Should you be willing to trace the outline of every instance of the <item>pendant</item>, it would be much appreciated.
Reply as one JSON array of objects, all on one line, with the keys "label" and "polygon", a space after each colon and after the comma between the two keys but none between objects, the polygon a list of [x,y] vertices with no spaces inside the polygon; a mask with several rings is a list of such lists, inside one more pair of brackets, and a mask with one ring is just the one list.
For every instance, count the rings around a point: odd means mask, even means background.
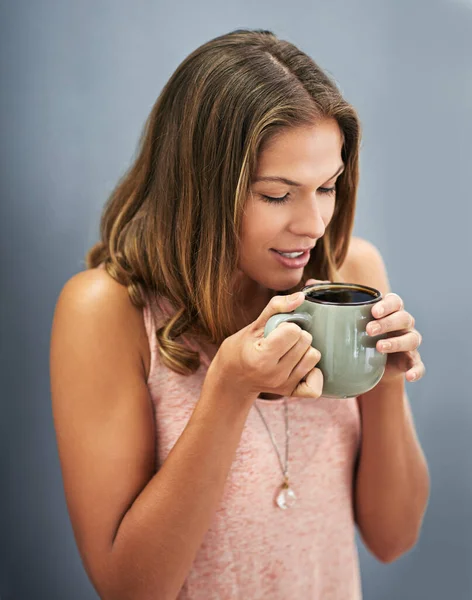
[{"label": "pendant", "polygon": [[286,479],[281,486],[279,491],[275,499],[276,504],[280,509],[285,510],[294,506],[297,498],[294,492],[290,486],[288,480]]}]

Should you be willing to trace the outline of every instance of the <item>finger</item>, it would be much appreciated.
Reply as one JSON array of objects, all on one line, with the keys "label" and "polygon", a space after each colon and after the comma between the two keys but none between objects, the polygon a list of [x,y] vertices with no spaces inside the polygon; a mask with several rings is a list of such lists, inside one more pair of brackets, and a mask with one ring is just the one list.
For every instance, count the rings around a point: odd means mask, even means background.
[{"label": "finger", "polygon": [[293,370],[288,381],[294,389],[298,383],[306,382],[311,371],[317,366],[321,358],[321,353],[317,349],[310,346],[300,361]]},{"label": "finger", "polygon": [[397,353],[391,356],[395,359],[395,363],[401,371],[406,372],[414,367],[417,363],[421,362],[421,357],[418,350],[409,351]]},{"label": "finger", "polygon": [[372,315],[377,318],[384,316],[393,312],[403,310],[404,306],[403,300],[397,293],[390,292],[385,295],[384,299],[383,299],[375,304],[372,309]]},{"label": "finger", "polygon": [[297,341],[280,359],[278,366],[281,370],[290,373],[303,357],[311,345],[313,337],[310,333],[302,329]]},{"label": "finger", "polygon": [[313,279],[308,279],[305,283],[305,287],[322,283],[332,283],[328,280],[319,280],[315,279],[311,278]]},{"label": "finger", "polygon": [[406,379],[411,382],[416,381],[424,377],[426,371],[424,363],[420,359],[411,369],[406,372]]},{"label": "finger", "polygon": [[271,356],[277,356],[278,361],[293,349],[302,337],[304,332],[297,324],[289,322],[282,322],[265,338],[261,338],[256,342],[255,347]]},{"label": "finger", "polygon": [[327,279],[308,279],[303,289],[305,292],[310,288],[314,287],[315,285],[319,285],[322,283],[330,283],[332,282]]},{"label": "finger", "polygon": [[321,397],[324,379],[321,370],[317,368],[315,368],[308,373],[305,381],[301,381],[290,395],[294,397],[309,398],[317,399]]},{"label": "finger", "polygon": [[303,293],[299,292],[288,296],[273,296],[269,302],[260,314],[258,318],[252,323],[252,329],[258,333],[262,330],[262,335],[265,326],[270,317],[278,313],[282,313],[291,312],[303,302],[305,298]]},{"label": "finger", "polygon": [[414,317],[409,313],[403,310],[395,312],[385,317],[372,321],[367,325],[366,330],[369,335],[378,335],[389,332],[404,330],[412,330],[415,323]]},{"label": "finger", "polygon": [[284,356],[280,361],[278,366],[282,371],[287,373],[287,379],[293,382],[294,386],[318,363],[321,357],[320,351],[311,346],[312,338],[311,334],[304,331],[300,340],[297,345]]},{"label": "finger", "polygon": [[402,335],[378,341],[376,347],[379,352],[385,353],[406,352],[416,350],[420,343],[420,339],[416,331],[409,331]]}]

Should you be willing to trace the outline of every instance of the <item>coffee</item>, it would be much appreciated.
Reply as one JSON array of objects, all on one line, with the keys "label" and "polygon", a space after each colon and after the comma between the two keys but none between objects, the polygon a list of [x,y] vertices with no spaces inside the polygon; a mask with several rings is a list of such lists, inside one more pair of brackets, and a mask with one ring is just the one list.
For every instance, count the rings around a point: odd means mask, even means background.
[{"label": "coffee", "polygon": [[332,304],[360,304],[366,302],[370,302],[375,298],[379,297],[378,293],[369,290],[363,287],[353,288],[355,287],[325,287],[327,288],[316,289],[307,293],[306,294],[306,299],[310,301]]}]

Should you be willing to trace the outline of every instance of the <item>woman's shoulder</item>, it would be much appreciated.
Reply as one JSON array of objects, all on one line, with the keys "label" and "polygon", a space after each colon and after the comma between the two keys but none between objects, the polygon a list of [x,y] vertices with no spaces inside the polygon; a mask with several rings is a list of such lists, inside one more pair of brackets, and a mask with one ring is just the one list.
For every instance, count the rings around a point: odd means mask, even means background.
[{"label": "woman's shoulder", "polygon": [[350,239],[347,254],[343,264],[339,271],[343,282],[362,283],[369,285],[370,275],[373,270],[382,270],[383,263],[383,259],[379,249],[370,240],[353,235]]},{"label": "woman's shoulder", "polygon": [[144,363],[149,361],[149,353],[147,336],[145,328],[142,310],[133,304],[126,287],[115,280],[103,268],[91,268],[73,275],[65,284],[60,293],[56,304],[54,318],[54,326],[63,328],[73,333],[82,327],[111,336],[118,335],[128,338],[130,350],[134,347],[138,350]]},{"label": "woman's shoulder", "polygon": [[132,303],[126,287],[115,280],[102,268],[93,268],[75,274],[66,282],[61,291],[58,300],[58,306],[66,304],[75,311],[89,314],[93,318],[106,315],[123,316],[129,317],[136,313],[138,309]]}]

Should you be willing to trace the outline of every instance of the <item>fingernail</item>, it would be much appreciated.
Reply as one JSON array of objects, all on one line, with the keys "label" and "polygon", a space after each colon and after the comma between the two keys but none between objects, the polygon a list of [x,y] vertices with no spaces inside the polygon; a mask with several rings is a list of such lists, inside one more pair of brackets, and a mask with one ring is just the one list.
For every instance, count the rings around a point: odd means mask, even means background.
[{"label": "fingernail", "polygon": [[300,292],[295,293],[287,297],[288,304],[289,303],[295,302],[299,300],[305,296]]}]

